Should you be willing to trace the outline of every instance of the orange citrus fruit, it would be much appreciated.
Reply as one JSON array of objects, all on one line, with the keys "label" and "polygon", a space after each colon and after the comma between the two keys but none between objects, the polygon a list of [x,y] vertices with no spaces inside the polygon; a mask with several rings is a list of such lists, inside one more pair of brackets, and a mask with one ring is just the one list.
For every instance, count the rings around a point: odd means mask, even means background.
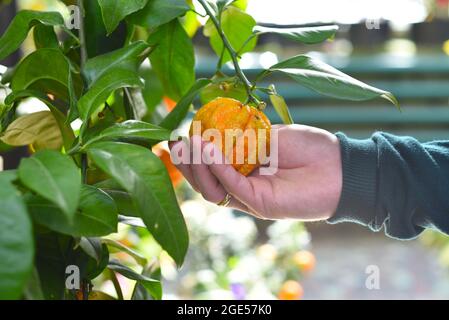
[{"label": "orange citrus fruit", "polygon": [[300,300],[303,296],[304,292],[303,288],[299,282],[292,280],[287,280],[282,286],[279,292],[278,297],[280,300]]},{"label": "orange citrus fruit", "polygon": [[[202,134],[209,129],[215,129],[220,133],[221,141],[214,141],[213,135],[205,139],[217,144],[223,153],[228,159],[232,159],[231,163],[235,169],[243,175],[247,176],[263,162],[269,154],[270,140],[270,131],[271,125],[269,120],[262,111],[252,106],[246,105],[235,99],[219,97],[211,101],[199,109],[194,118],[190,130],[190,137],[194,134]],[[195,120],[201,124],[201,132],[195,132]],[[250,138],[256,138],[251,141]]]},{"label": "orange citrus fruit", "polygon": [[164,96],[163,99],[165,106],[167,111],[170,112],[176,107],[177,102],[166,96]]},{"label": "orange citrus fruit", "polygon": [[314,255],[310,252],[305,250],[301,250],[301,251],[296,252],[293,257],[294,264],[298,267],[301,271],[308,272],[314,269],[316,263],[316,259]]},{"label": "orange citrus fruit", "polygon": [[161,160],[164,164],[166,168],[172,183],[174,187],[178,186],[181,182],[183,180],[183,176],[182,174],[171,161],[170,153],[166,150],[160,146],[156,145],[157,146],[154,146],[152,150]]}]

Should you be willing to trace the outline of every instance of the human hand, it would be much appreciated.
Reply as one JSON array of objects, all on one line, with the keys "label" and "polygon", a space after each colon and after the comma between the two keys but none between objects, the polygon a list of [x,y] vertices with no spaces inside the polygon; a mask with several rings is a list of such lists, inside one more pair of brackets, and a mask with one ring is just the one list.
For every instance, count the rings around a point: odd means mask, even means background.
[{"label": "human hand", "polygon": [[[230,164],[179,164],[178,167],[195,190],[201,193],[206,200],[216,203],[221,202],[229,193],[232,197],[229,206],[263,219],[276,219],[289,218],[305,220],[322,220],[330,218],[337,208],[342,188],[342,170],[339,141],[336,136],[324,130],[312,127],[300,125],[276,125],[271,128],[277,131],[278,137],[278,171],[272,175],[260,175],[260,167],[247,177],[240,174]],[[190,151],[196,148],[203,150],[209,146],[213,148],[213,152],[221,152],[209,142],[201,141],[201,137],[193,135]],[[175,144],[185,142],[171,143],[172,151]]]}]

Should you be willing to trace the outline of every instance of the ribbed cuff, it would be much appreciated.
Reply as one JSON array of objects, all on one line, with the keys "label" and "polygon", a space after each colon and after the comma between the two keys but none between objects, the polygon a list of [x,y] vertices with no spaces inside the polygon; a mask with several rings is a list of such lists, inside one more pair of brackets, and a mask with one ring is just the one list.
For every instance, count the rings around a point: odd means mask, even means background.
[{"label": "ribbed cuff", "polygon": [[332,224],[343,222],[353,222],[365,225],[371,225],[375,221],[376,209],[378,156],[377,147],[374,141],[370,139],[362,140],[351,139],[340,133],[336,134],[340,142],[342,159],[343,181],[342,193],[337,210],[333,217],[326,221]]}]

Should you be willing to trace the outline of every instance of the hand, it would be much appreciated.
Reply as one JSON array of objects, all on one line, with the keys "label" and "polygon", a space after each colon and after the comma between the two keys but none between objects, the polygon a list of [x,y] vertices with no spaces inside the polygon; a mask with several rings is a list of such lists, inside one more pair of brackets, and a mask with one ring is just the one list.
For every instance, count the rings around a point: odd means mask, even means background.
[{"label": "hand", "polygon": [[[342,170],[339,141],[335,135],[321,129],[299,125],[273,126],[272,130],[277,130],[279,140],[278,161],[278,171],[273,175],[261,175],[258,168],[250,176],[246,177],[237,172],[230,164],[181,164],[177,166],[195,190],[201,193],[205,199],[211,202],[218,203],[224,199],[228,192],[232,197],[229,207],[238,209],[263,219],[276,219],[289,218],[305,220],[322,220],[330,218],[337,209],[342,187]],[[211,147],[211,143],[202,141],[200,137],[194,136],[191,144],[193,148],[202,148]],[[221,152],[215,147],[213,152]],[[173,146],[180,142],[171,145],[173,152]]]}]

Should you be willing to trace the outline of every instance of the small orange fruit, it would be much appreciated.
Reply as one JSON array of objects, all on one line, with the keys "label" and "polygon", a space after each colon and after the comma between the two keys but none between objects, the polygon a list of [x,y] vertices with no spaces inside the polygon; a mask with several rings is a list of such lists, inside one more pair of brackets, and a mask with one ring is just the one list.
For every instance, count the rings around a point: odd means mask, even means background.
[{"label": "small orange fruit", "polygon": [[173,100],[170,98],[166,96],[164,96],[163,99],[163,101],[165,105],[167,111],[170,112],[175,108],[177,103]]},{"label": "small orange fruit", "polygon": [[[198,110],[193,120],[190,130],[190,136],[201,133],[204,139],[216,143],[227,158],[232,160],[231,162],[234,168],[242,174],[247,176],[263,162],[269,154],[270,140],[270,131],[271,125],[269,120],[263,112],[252,106],[246,105],[235,99],[219,97],[211,101]],[[215,136],[205,137],[203,135],[207,129],[216,129],[220,135],[222,141],[214,141]],[[195,122],[201,123],[201,132],[195,132]]]},{"label": "small orange fruit", "polygon": [[174,187],[176,187],[180,184],[183,179],[183,175],[182,174],[171,161],[170,153],[166,150],[160,146],[156,145],[157,146],[154,146],[152,150],[161,160],[164,164],[166,168],[172,183]]},{"label": "small orange fruit", "polygon": [[315,267],[316,263],[316,259],[314,255],[310,252],[305,250],[301,250],[301,251],[296,252],[293,257],[294,264],[302,271],[304,272],[308,272],[312,271]]},{"label": "small orange fruit", "polygon": [[287,280],[282,286],[279,292],[278,297],[280,300],[298,300],[302,299],[304,292],[303,288],[299,282],[292,280]]}]

